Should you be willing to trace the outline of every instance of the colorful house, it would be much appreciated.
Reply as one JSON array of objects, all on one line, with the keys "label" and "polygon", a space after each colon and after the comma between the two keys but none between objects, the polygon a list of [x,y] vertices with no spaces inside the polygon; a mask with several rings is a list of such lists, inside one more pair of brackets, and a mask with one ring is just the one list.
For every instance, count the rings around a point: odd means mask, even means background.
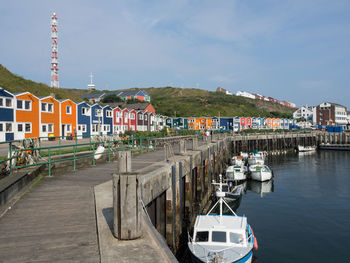
[{"label": "colorful house", "polygon": [[84,102],[80,102],[82,103],[77,104],[77,113],[76,111],[77,119],[77,134],[79,138],[84,137],[82,138],[86,138],[90,136],[91,134],[91,107],[88,103]]},{"label": "colorful house", "polygon": [[110,106],[106,106],[102,108],[103,115],[103,119],[102,134],[105,135],[111,135],[113,132],[113,110]]},{"label": "colorful house", "polygon": [[91,106],[91,135],[101,135],[102,131],[103,119],[102,107],[98,104],[95,104]]},{"label": "colorful house", "polygon": [[214,130],[219,130],[220,122],[219,123],[219,118],[217,117],[212,117],[211,120],[211,129]]},{"label": "colorful house", "polygon": [[220,117],[220,131],[232,131],[233,127],[233,118],[231,117]]},{"label": "colorful house", "polygon": [[117,107],[113,109],[113,132],[117,134],[122,134],[124,132],[123,125],[123,118],[122,109],[121,111],[120,107]]},{"label": "colorful house", "polygon": [[188,129],[191,130],[195,130],[195,123],[196,119],[193,117],[189,117],[188,119],[187,117]]},{"label": "colorful house", "polygon": [[48,97],[44,97],[40,98],[40,137],[52,137],[50,136],[59,137],[60,135],[60,102],[53,97],[51,96],[46,96]]},{"label": "colorful house", "polygon": [[14,140],[15,128],[14,118],[15,112],[14,107],[15,103],[15,96],[11,93],[7,91],[2,88],[0,88],[0,140],[1,142]]},{"label": "colorful house", "polygon": [[184,125],[184,121],[183,118],[179,117],[175,118],[172,118],[172,127],[176,129],[176,128],[179,129],[183,129]]},{"label": "colorful house", "polygon": [[71,100],[69,99],[65,99],[67,100],[60,100],[60,118],[61,132],[61,136],[65,137],[68,136],[75,136],[76,133],[77,135],[77,113],[76,115],[77,109],[77,104]]},{"label": "colorful house", "polygon": [[137,129],[137,111],[134,109],[129,109],[129,130],[136,131]]},{"label": "colorful house", "polygon": [[137,131],[146,131],[147,127],[147,125],[145,125],[145,117],[144,119],[145,112],[142,110],[140,110],[136,112],[137,124],[137,128],[136,126]]},{"label": "colorful house", "polygon": [[15,112],[16,128],[15,139],[34,138],[39,137],[40,133],[39,127],[40,125],[40,102],[38,97],[29,92],[20,93],[15,95],[16,99],[16,108]]},{"label": "colorful house", "polygon": [[124,100],[136,99],[142,101],[146,101],[150,102],[150,97],[148,93],[146,91],[142,90],[128,90],[126,91],[122,91],[117,94],[117,96],[118,96]]},{"label": "colorful house", "polygon": [[173,128],[173,122],[171,117],[167,117],[165,120],[165,124],[167,128]]},{"label": "colorful house", "polygon": [[129,130],[129,110],[126,108],[122,110],[122,118],[123,124],[122,122],[123,128],[123,130],[124,132]]}]

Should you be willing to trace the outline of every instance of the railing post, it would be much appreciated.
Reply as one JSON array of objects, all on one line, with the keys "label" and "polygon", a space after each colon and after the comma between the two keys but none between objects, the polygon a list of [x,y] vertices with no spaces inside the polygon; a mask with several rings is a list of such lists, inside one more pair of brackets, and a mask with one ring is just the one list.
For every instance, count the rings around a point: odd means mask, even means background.
[{"label": "railing post", "polygon": [[108,140],[108,162],[110,162],[110,151],[111,153],[110,148],[110,140]]},{"label": "railing post", "polygon": [[9,159],[10,157],[9,161],[10,171],[10,175],[12,175],[12,142],[10,142],[9,145]]},{"label": "railing post", "polygon": [[73,159],[74,163],[74,165],[73,168],[75,172],[76,170],[76,146],[77,148],[76,144],[74,147],[73,145],[73,153],[74,157]]},{"label": "railing post", "polygon": [[51,150],[49,147],[48,151],[49,159],[49,177],[51,177]]},{"label": "railing post", "polygon": [[59,155],[61,155],[61,138],[59,135]]},{"label": "railing post", "polygon": [[92,158],[93,156],[92,165],[95,166],[95,144],[92,145],[93,149],[93,155]]}]

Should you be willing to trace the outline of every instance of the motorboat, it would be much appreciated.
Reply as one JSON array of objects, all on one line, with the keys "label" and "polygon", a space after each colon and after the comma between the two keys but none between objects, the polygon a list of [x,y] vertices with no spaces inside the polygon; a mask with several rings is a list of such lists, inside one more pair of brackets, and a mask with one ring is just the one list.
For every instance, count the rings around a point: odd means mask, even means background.
[{"label": "motorboat", "polygon": [[[224,197],[223,197],[226,202],[229,202],[234,201],[238,199],[242,196],[244,189],[243,185],[240,185],[232,187],[229,185],[225,183],[222,184],[222,189],[221,191],[224,193]],[[215,194],[215,197],[217,197],[217,192],[220,191],[219,189],[218,189]]]},{"label": "motorboat", "polygon": [[[218,200],[206,215],[197,215],[196,220],[194,225],[193,238],[189,235],[188,245],[192,258],[194,262],[218,262],[222,263],[241,262],[252,262],[253,250],[258,248],[257,240],[250,225],[249,225],[245,216],[238,216],[230,207],[224,199],[225,194],[222,190],[222,177],[220,174],[220,183],[212,183],[216,185],[220,187],[216,193]],[[223,215],[223,206],[224,204],[231,213],[230,215]],[[219,214],[211,214],[212,212],[219,205]]]},{"label": "motorboat", "polygon": [[316,150],[316,146],[304,146],[298,145],[298,152],[315,152]]},{"label": "motorboat", "polygon": [[263,181],[265,182],[259,182],[254,180],[250,180],[247,184],[247,189],[258,194],[262,197],[268,193],[270,193],[274,191],[274,185],[273,180]]},{"label": "motorboat", "polygon": [[244,157],[242,156],[233,156],[231,159],[231,165],[244,165]]},{"label": "motorboat", "polygon": [[227,182],[228,181],[237,181],[246,180],[247,178],[247,169],[245,166],[241,165],[242,166],[236,165],[230,165],[232,166],[228,166],[225,173]]},{"label": "motorboat", "polygon": [[251,165],[264,165],[264,158],[260,155],[251,155],[248,159],[248,164]]},{"label": "motorboat", "polygon": [[252,165],[250,166],[249,167],[250,176],[253,180],[260,181],[267,181],[271,179],[272,177],[272,172],[270,168],[266,165]]}]

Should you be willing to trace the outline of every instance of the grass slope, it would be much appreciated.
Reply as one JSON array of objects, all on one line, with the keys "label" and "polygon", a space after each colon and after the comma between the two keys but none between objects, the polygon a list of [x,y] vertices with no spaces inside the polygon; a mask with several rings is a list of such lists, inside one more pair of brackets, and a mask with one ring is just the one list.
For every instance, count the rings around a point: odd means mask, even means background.
[{"label": "grass slope", "polygon": [[259,101],[233,95],[226,95],[222,93],[196,89],[186,89],[166,87],[164,88],[152,88],[144,89],[150,94],[152,103],[158,113],[170,116],[174,116],[176,110],[176,116],[182,116],[186,117],[191,116],[249,116],[274,117],[291,117],[292,109],[276,103],[263,101]]},{"label": "grass slope", "polygon": [[50,94],[54,94],[56,99],[67,99],[69,98],[75,101],[81,101],[80,96],[87,93],[87,90],[75,89],[62,89],[64,88],[56,89],[52,88],[45,84],[41,83],[34,82],[30,80],[25,79],[12,73],[0,64],[0,87],[4,88],[12,93],[18,93],[28,91],[38,96],[49,96]]},{"label": "grass slope", "polygon": [[[186,89],[167,87],[162,88],[143,88],[150,94],[152,104],[155,108],[157,113],[169,116],[181,116],[185,117],[192,116],[245,116],[278,117],[291,117],[294,110],[275,103],[255,100],[242,97],[226,95],[221,93],[197,89]],[[50,87],[45,84],[31,81],[23,78],[12,73],[0,64],[0,86],[9,91],[15,93],[27,91],[31,92],[37,96],[46,96],[54,94],[56,99],[65,99],[69,98],[77,102],[81,101],[81,96],[90,92],[85,89],[66,89],[62,88],[56,89]]]}]

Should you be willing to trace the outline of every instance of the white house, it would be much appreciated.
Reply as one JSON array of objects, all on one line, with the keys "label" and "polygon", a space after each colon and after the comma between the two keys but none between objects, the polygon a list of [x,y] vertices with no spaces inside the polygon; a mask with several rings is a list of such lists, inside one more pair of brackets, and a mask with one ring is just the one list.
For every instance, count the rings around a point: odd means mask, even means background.
[{"label": "white house", "polygon": [[236,96],[240,96],[249,98],[254,99],[256,98],[255,95],[252,94],[244,91],[238,91],[236,94]]},{"label": "white house", "polygon": [[296,119],[304,118],[305,120],[309,122],[313,122],[313,108],[315,108],[316,107],[312,107],[307,105],[305,106],[303,106],[296,110],[293,114],[293,118]]}]

